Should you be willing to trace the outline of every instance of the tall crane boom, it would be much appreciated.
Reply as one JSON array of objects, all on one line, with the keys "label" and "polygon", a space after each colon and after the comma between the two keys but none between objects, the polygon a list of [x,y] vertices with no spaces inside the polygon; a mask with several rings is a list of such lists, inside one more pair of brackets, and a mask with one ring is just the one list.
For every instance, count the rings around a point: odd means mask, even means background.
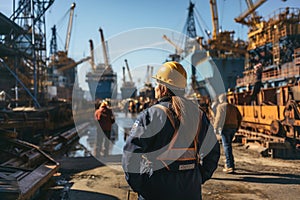
[{"label": "tall crane boom", "polygon": [[126,83],[125,72],[125,67],[124,66],[122,67],[123,71],[123,83],[125,84]]},{"label": "tall crane boom", "polygon": [[179,54],[183,53],[183,49],[181,48],[177,45],[165,35],[163,35],[163,39],[164,39],[169,42],[173,47],[174,45],[177,54]]},{"label": "tall crane boom", "polygon": [[91,57],[89,56],[85,58],[82,58],[82,59],[78,61],[62,67],[57,69],[59,71],[63,71],[73,68],[82,63],[91,59]]},{"label": "tall crane boom", "polygon": [[124,60],[125,62],[128,73],[130,81],[130,82],[134,82],[133,81],[129,67],[127,59]]},{"label": "tall crane boom", "polygon": [[96,70],[94,56],[94,47],[93,42],[90,38],[89,42],[90,44],[90,58],[91,56],[90,63],[94,72]]},{"label": "tall crane boom", "polygon": [[105,41],[103,32],[102,28],[99,28],[100,35],[101,39],[102,45],[103,50],[104,58],[105,67],[109,67],[109,61],[108,57],[106,44]]},{"label": "tall crane boom", "polygon": [[65,50],[67,56],[68,54],[69,46],[71,34],[72,26],[73,22],[74,10],[76,6],[75,2],[74,4],[73,2],[70,9],[70,16],[69,20],[67,34],[66,39]]},{"label": "tall crane boom", "polygon": [[219,27],[218,16],[218,12],[216,0],[210,0],[210,5],[212,17],[213,33],[212,35],[213,39],[216,39],[219,32]]},{"label": "tall crane boom", "polygon": [[[236,22],[247,25],[256,24],[258,23],[258,17],[255,13],[255,10],[265,2],[268,0],[259,0],[254,3],[253,4],[252,0],[246,0],[247,5],[248,9],[238,17],[236,18],[235,19]],[[252,19],[249,21],[246,20],[246,19],[250,14],[252,15]]]}]

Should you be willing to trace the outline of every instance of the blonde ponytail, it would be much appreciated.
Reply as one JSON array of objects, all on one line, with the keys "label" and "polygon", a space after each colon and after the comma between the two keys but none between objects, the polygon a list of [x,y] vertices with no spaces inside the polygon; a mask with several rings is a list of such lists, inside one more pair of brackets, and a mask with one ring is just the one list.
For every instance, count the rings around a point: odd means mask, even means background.
[{"label": "blonde ponytail", "polygon": [[182,122],[184,121],[183,115],[184,115],[185,110],[182,98],[178,96],[172,96],[172,100],[171,105],[172,103],[172,108],[174,111],[178,119]]}]

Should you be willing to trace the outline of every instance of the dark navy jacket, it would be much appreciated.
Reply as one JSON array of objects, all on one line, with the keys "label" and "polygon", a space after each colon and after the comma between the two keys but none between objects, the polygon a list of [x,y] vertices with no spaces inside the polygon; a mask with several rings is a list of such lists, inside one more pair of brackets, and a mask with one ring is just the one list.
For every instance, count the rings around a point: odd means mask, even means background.
[{"label": "dark navy jacket", "polygon": [[[157,200],[161,199],[166,200],[180,200],[184,199],[193,200],[197,200],[202,199],[201,194],[201,185],[211,177],[217,166],[220,155],[220,148],[212,127],[203,111],[197,105],[190,101],[184,99],[184,105],[186,109],[186,113],[182,113],[184,121],[181,123],[177,120],[179,134],[176,145],[182,146],[183,145],[190,146],[193,142],[194,137],[198,137],[198,149],[202,165],[199,164],[195,169],[183,170],[167,170],[161,162],[156,159],[160,154],[166,150],[171,140],[175,130],[165,112],[160,108],[153,106],[140,113],[132,128],[130,135],[126,141],[124,148],[122,161],[123,167],[127,181],[134,191],[140,194],[147,200]],[[158,101],[159,104],[169,108],[171,107],[170,98],[163,98]],[[175,164],[170,162],[170,166]]]}]

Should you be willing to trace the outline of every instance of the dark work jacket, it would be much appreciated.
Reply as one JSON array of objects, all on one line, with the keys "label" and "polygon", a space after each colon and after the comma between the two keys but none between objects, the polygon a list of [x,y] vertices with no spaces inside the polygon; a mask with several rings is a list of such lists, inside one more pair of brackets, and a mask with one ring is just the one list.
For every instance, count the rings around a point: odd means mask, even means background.
[{"label": "dark work jacket", "polygon": [[[122,161],[122,165],[125,172],[125,176],[127,181],[134,191],[140,194],[147,200],[157,200],[161,199],[166,200],[180,200],[184,199],[193,200],[197,200],[202,199],[201,190],[201,185],[211,177],[217,166],[220,155],[220,148],[212,127],[203,111],[199,109],[197,105],[188,100],[184,100],[184,104],[187,111],[184,115],[184,122],[178,124],[179,135],[176,141],[179,146],[185,145],[189,146],[193,143],[193,139],[197,137],[199,153],[202,158],[202,164],[193,169],[179,171],[167,170],[160,161],[156,159],[168,146],[174,133],[174,129],[169,119],[163,110],[155,106],[149,108],[140,113],[132,128],[131,132],[125,143]],[[170,98],[164,98],[158,101],[158,103],[168,108],[171,108]],[[141,157],[146,157],[150,164],[145,168],[145,161]],[[199,123],[201,124],[199,132],[198,131]]]}]

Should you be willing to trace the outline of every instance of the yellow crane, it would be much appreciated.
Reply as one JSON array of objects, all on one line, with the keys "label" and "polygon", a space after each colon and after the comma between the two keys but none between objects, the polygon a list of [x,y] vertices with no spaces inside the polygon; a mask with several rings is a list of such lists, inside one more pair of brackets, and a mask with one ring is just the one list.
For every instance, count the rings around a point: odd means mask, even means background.
[{"label": "yellow crane", "polygon": [[171,57],[173,61],[179,61],[181,57],[181,54],[185,51],[177,45],[165,35],[163,35],[163,39],[164,39],[174,47],[175,47],[175,54],[170,54],[170,58]]},{"label": "yellow crane", "polygon": [[214,37],[212,38],[213,40],[217,39],[217,35],[219,34],[219,29],[218,14],[217,4],[216,0],[210,0],[210,6],[212,17],[213,32],[212,36]]},{"label": "yellow crane", "polygon": [[234,31],[223,31],[219,32],[219,21],[218,16],[217,1],[215,0],[210,0],[210,6],[212,18],[213,32],[212,37],[213,38],[208,40],[208,44],[209,44],[211,49],[218,50],[218,51],[222,50],[226,51],[230,51],[237,54],[244,54],[246,53],[246,49],[244,44],[240,44],[234,41],[233,37]]},{"label": "yellow crane", "polygon": [[70,43],[71,33],[73,22],[74,12],[76,5],[75,3],[72,3],[70,10],[70,15],[69,20],[67,33],[66,40],[65,49],[66,55],[68,55],[69,45]]},{"label": "yellow crane", "polygon": [[[236,22],[246,25],[251,26],[255,26],[260,23],[260,18],[255,12],[256,9],[268,0],[259,0],[254,3],[253,2],[252,0],[246,0],[246,2],[248,9],[241,14],[241,15],[236,18],[235,19]],[[251,15],[251,18],[249,18],[249,15]]]},{"label": "yellow crane", "polygon": [[89,56],[84,58],[83,58],[78,61],[64,66],[57,69],[58,71],[62,71],[70,69],[77,66],[78,65],[82,63],[91,59],[91,57]]},{"label": "yellow crane", "polygon": [[181,48],[177,45],[165,35],[163,35],[163,39],[164,39],[170,43],[171,45],[175,47],[176,53],[177,54],[179,55],[183,53],[183,49]]}]

